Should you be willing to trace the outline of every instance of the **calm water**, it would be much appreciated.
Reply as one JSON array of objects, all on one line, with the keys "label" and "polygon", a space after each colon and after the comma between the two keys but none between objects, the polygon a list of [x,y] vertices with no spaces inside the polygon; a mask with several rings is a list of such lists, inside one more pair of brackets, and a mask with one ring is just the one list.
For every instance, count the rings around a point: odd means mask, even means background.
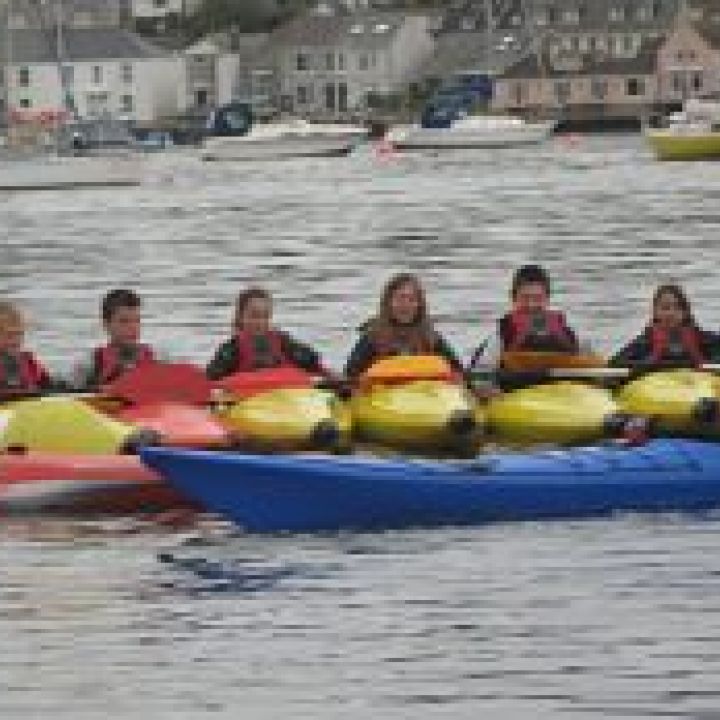
[{"label": "calm water", "polygon": [[[501,525],[478,529],[335,537],[244,538],[215,523],[172,532],[132,519],[107,522],[13,522],[0,527],[0,717],[123,718],[142,712],[153,718],[359,718],[494,717],[720,717],[720,566],[717,559],[718,519],[626,518],[602,522]],[[720,165],[653,163],[637,137],[562,141],[537,150],[401,158],[383,163],[366,154],[343,161],[199,167],[184,162],[173,175],[159,171],[146,186],[134,190],[0,196],[0,289],[27,307],[33,322],[32,343],[59,369],[98,339],[97,299],[110,285],[131,284],[146,296],[146,337],[188,359],[205,360],[226,332],[233,295],[248,282],[261,282],[276,292],[278,322],[320,347],[337,366],[391,271],[409,269],[422,274],[440,327],[465,355],[504,306],[511,269],[525,261],[540,261],[554,270],[557,299],[598,348],[607,351],[642,325],[650,293],[660,280],[687,284],[703,323],[719,326],[716,268],[720,257]]]}]

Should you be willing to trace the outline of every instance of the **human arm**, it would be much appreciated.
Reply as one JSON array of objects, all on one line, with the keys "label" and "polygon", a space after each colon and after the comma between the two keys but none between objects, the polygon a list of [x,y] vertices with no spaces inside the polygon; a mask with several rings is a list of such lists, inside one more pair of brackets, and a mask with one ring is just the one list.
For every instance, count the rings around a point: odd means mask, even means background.
[{"label": "human arm", "polygon": [[206,368],[206,376],[211,380],[219,380],[234,373],[238,363],[238,351],[236,342],[233,340],[228,340],[221,345],[217,350]]}]

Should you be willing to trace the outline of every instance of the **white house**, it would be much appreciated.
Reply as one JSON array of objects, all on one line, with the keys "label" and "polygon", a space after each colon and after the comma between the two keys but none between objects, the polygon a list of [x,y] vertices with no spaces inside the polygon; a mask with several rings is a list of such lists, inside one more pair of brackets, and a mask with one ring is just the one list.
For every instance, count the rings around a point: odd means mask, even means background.
[{"label": "white house", "polygon": [[365,109],[370,94],[387,95],[403,89],[414,79],[417,69],[433,52],[434,42],[431,32],[431,17],[422,14],[367,11],[350,14],[323,14],[300,17],[275,31],[271,38],[277,54],[283,107],[296,113],[339,118]]},{"label": "white house", "polygon": [[[117,28],[68,28],[62,34],[62,52],[57,52],[57,37],[50,38],[40,30],[28,29],[10,31],[11,48],[0,37],[0,53],[11,60],[4,73],[6,110],[37,110],[58,109],[64,106],[62,85],[79,118],[91,118],[106,114],[138,124],[150,124],[158,118],[176,114],[178,110],[178,87],[182,78],[182,60],[151,45],[133,33]],[[61,71],[64,82],[60,80]]]}]

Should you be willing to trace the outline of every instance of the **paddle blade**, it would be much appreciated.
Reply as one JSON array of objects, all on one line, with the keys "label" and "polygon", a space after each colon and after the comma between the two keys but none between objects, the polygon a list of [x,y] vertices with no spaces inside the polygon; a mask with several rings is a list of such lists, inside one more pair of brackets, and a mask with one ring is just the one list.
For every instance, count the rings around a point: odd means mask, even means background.
[{"label": "paddle blade", "polygon": [[554,352],[520,351],[505,352],[502,357],[502,366],[504,370],[511,372],[539,372],[556,369],[578,369],[601,368],[606,366],[606,362],[602,357],[590,354],[574,354]]},{"label": "paddle blade", "polygon": [[190,364],[174,364],[152,363],[135,368],[124,373],[116,380],[102,388],[102,393],[108,397],[117,398],[136,405],[166,401],[196,405],[208,404],[212,398],[213,383],[207,379],[202,370]]},{"label": "paddle blade", "polygon": [[309,388],[314,386],[314,379],[310,374],[298,368],[290,366],[283,366],[275,368],[265,369],[248,372],[238,372],[217,382],[215,386],[221,388],[237,398],[247,398],[261,393],[279,389],[294,388]]}]

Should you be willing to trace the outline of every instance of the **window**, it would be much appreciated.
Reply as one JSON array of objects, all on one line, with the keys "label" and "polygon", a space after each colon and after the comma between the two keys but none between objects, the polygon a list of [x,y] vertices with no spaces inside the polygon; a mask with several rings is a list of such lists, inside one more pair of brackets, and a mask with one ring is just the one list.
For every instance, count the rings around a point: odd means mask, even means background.
[{"label": "window", "polygon": [[367,71],[369,67],[369,62],[368,55],[364,54],[360,54],[358,60],[358,69],[361,71]]},{"label": "window", "polygon": [[645,94],[645,84],[644,80],[636,78],[629,78],[626,83],[626,96],[641,96]]},{"label": "window", "polygon": [[103,74],[102,70],[103,70],[102,66],[97,65],[92,67],[92,82],[97,85],[102,83],[103,79]]},{"label": "window", "polygon": [[3,67],[0,67],[0,86],[4,86],[5,82],[4,77],[5,79],[5,74],[4,69]]},{"label": "window", "polygon": [[635,46],[634,39],[632,35],[625,35],[623,40],[624,48],[625,52],[632,52]]},{"label": "window", "polygon": [[566,24],[578,24],[579,20],[579,11],[575,8],[563,10],[562,17],[562,22]]},{"label": "window", "polygon": [[344,52],[343,54],[342,52],[338,54],[337,67],[339,71],[344,71],[345,69],[345,59]]},{"label": "window", "polygon": [[61,82],[64,87],[69,87],[73,85],[74,81],[74,66],[64,65],[61,68]]},{"label": "window", "polygon": [[25,98],[21,98],[19,101],[19,106],[26,109],[31,107],[31,102],[29,99]]},{"label": "window", "polygon": [[325,86],[325,106],[327,110],[334,111],[336,107],[336,103],[335,84],[330,83]]},{"label": "window", "polygon": [[524,86],[522,82],[516,82],[513,86],[513,90],[514,104],[518,106],[523,105],[524,95]]},{"label": "window", "polygon": [[134,99],[132,95],[126,95],[121,95],[120,102],[120,111],[123,113],[132,113],[134,110]]},{"label": "window", "polygon": [[308,53],[298,52],[296,58],[296,69],[299,71],[306,71],[310,70],[310,57]]},{"label": "window", "polygon": [[328,71],[335,71],[335,55],[332,51],[326,54],[325,61],[325,66]]},{"label": "window", "polygon": [[608,83],[605,79],[597,78],[593,78],[591,81],[591,95],[593,99],[600,100],[604,100],[607,94]]},{"label": "window", "polygon": [[157,9],[162,9],[167,8],[168,4],[168,0],[153,0],[153,6]]},{"label": "window", "polygon": [[208,103],[208,91],[205,89],[200,89],[195,92],[195,102],[197,107],[206,107]]},{"label": "window", "polygon": [[18,73],[18,87],[30,87],[30,68],[25,66],[19,68]]},{"label": "window", "polygon": [[566,104],[569,100],[571,92],[571,86],[569,81],[559,81],[555,83],[555,94],[557,101],[561,104]]},{"label": "window", "polygon": [[126,63],[121,66],[121,78],[123,83],[127,84],[131,84],[133,81],[133,65],[129,63]]},{"label": "window", "polygon": [[622,22],[625,18],[625,11],[623,6],[615,6],[610,8],[609,15],[609,20],[612,22]]},{"label": "window", "polygon": [[702,72],[694,72],[691,77],[692,77],[691,84],[692,88],[695,92],[702,90],[703,84],[703,77]]},{"label": "window", "polygon": [[338,108],[340,112],[346,112],[348,109],[348,91],[347,84],[343,82],[338,84],[337,91],[337,96]]},{"label": "window", "polygon": [[297,87],[296,96],[298,105],[304,105],[308,103],[308,87],[301,85]]},{"label": "window", "polygon": [[679,93],[684,92],[684,85],[683,78],[681,73],[673,73],[672,80],[673,88],[674,92]]}]

